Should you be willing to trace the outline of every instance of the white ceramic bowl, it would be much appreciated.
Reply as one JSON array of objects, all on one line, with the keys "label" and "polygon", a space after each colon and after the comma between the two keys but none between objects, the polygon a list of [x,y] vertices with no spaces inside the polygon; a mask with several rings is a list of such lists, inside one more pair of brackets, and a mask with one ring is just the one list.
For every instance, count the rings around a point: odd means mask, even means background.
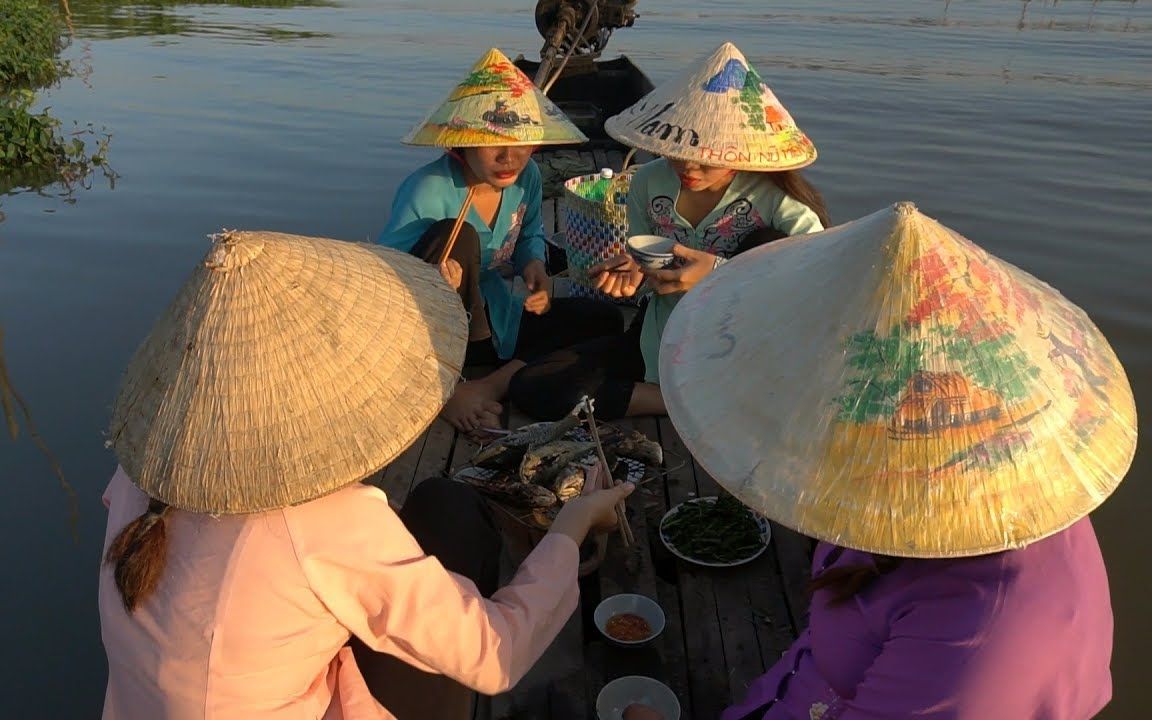
[{"label": "white ceramic bowl", "polygon": [[641,267],[651,270],[660,270],[671,266],[676,259],[671,250],[676,240],[655,235],[639,235],[627,238],[626,245],[629,253]]},{"label": "white ceramic bowl", "polygon": [[637,703],[648,706],[660,713],[667,720],[679,720],[681,713],[681,707],[674,693],[670,688],[656,680],[645,676],[624,676],[610,682],[600,691],[596,703],[597,717],[601,720],[621,720],[624,710],[630,705]]},{"label": "white ceramic bowl", "polygon": [[[649,643],[663,632],[666,620],[664,612],[655,601],[645,596],[636,594],[619,594],[603,599],[594,612],[594,621],[601,634],[610,642],[623,647],[640,647]],[[646,639],[635,641],[618,640],[609,635],[606,629],[607,622],[614,616],[623,613],[631,613],[643,618],[653,631]]]}]

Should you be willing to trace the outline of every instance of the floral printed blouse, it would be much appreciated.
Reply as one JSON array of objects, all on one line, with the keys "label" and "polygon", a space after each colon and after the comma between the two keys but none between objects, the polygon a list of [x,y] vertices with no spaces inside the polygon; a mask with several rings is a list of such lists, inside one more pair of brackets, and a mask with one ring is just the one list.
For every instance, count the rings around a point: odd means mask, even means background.
[{"label": "floral printed blouse", "polygon": [[[671,238],[690,248],[709,252],[723,259],[732,257],[745,237],[755,230],[771,227],[789,236],[820,231],[823,227],[816,213],[807,206],[785,194],[763,173],[739,172],[719,203],[695,228],[675,210],[681,181],[663,158],[637,168],[630,186],[627,203],[630,235],[651,234]],[[641,347],[645,364],[645,381],[658,384],[658,355],[660,339],[669,316],[682,294],[652,296],[647,306],[641,337]]]},{"label": "floral printed blouse", "polygon": [[[524,300],[515,296],[499,271],[501,265],[512,263],[518,275],[532,259],[545,260],[545,240],[541,217],[542,187],[540,170],[531,159],[514,184],[504,189],[498,211],[491,227],[484,223],[474,206],[466,218],[475,229],[480,239],[482,271],[480,281],[480,289],[487,306],[496,350],[501,358],[510,358],[515,351]],[[388,224],[379,237],[380,244],[407,252],[417,243],[425,231],[438,221],[457,217],[468,189],[459,162],[446,154],[409,175],[396,191]]]}]

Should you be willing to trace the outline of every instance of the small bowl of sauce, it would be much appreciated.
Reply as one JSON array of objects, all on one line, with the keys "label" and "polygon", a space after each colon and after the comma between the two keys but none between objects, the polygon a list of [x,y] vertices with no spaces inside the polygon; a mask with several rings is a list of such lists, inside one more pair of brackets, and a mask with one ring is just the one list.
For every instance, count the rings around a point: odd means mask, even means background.
[{"label": "small bowl of sauce", "polygon": [[663,632],[666,620],[664,612],[654,600],[645,596],[636,594],[618,594],[605,599],[599,604],[594,612],[594,622],[601,633],[608,641],[623,647],[639,647],[647,644]]}]

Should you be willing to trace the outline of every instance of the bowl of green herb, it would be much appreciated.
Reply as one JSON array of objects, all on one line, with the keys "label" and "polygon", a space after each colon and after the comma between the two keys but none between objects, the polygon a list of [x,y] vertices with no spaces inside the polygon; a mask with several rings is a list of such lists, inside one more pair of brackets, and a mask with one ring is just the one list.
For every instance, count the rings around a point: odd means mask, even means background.
[{"label": "bowl of green herb", "polygon": [[671,553],[687,562],[710,567],[730,567],[750,562],[762,554],[767,547],[771,538],[770,526],[766,519],[753,513],[733,496],[725,494],[719,497],[707,497],[691,499],[676,506],[663,516],[659,527],[661,540]]}]

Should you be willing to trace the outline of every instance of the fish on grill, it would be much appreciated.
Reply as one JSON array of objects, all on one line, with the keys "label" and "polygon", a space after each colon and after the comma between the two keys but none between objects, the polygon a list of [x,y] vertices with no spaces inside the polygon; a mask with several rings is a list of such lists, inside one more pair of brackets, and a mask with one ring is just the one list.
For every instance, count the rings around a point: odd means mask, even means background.
[{"label": "fish on grill", "polygon": [[511,470],[517,468],[530,447],[546,444],[560,439],[579,424],[579,419],[575,416],[569,415],[556,422],[540,422],[524,426],[481,448],[472,458],[472,464],[477,467],[498,470]]},{"label": "fish on grill", "polygon": [[462,478],[484,495],[507,505],[527,509],[541,509],[551,507],[557,503],[557,495],[547,488],[536,484],[522,482],[513,476],[499,475],[492,477],[484,477],[465,473]]},{"label": "fish on grill", "polygon": [[610,445],[618,456],[635,460],[649,466],[660,466],[663,461],[662,448],[659,443],[650,439],[641,432],[634,430],[619,439],[613,438]]},{"label": "fish on grill", "polygon": [[565,441],[561,440],[530,448],[526,451],[519,469],[519,475],[523,481],[549,487],[556,476],[568,465],[595,451],[595,444],[590,442]]}]

